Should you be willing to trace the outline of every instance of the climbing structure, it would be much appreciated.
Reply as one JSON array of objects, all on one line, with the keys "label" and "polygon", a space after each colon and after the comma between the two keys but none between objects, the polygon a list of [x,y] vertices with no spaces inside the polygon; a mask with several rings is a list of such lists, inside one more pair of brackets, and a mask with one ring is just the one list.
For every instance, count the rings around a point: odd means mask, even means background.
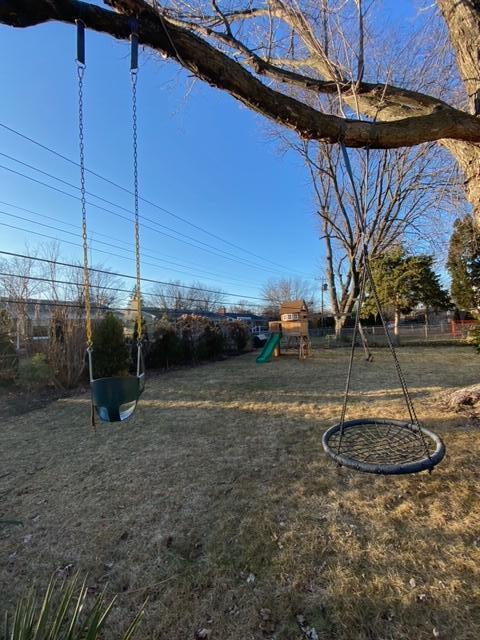
[{"label": "climbing structure", "polygon": [[280,311],[280,321],[269,321],[269,326],[270,338],[259,357],[257,359],[257,363],[263,363],[267,362],[271,359],[272,355],[276,357],[282,355],[297,355],[299,359],[306,359],[311,353],[311,344],[309,336],[308,323],[308,317],[309,313],[308,308],[304,300],[295,300],[282,303]]}]

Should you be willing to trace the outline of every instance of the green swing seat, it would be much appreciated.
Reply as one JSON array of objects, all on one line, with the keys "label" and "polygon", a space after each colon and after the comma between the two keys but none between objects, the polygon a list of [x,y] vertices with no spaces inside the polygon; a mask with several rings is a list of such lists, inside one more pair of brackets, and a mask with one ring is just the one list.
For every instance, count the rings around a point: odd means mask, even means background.
[{"label": "green swing seat", "polygon": [[138,400],[144,390],[145,384],[145,374],[143,373],[138,376],[134,376],[99,378],[91,381],[91,387],[92,401],[98,416],[102,422],[122,422],[130,418],[136,408]]},{"label": "green swing seat", "polygon": [[[80,195],[82,218],[84,292],[85,300],[85,311],[88,365],[90,381],[92,410],[91,414],[92,426],[95,427],[95,412],[102,422],[122,422],[131,417],[135,410],[139,399],[145,388],[145,375],[141,344],[143,323],[141,311],[141,269],[139,219],[138,167],[137,160],[137,104],[138,36],[132,22],[131,45],[131,57],[132,105],[134,177],[133,193],[134,199],[134,231],[136,274],[137,315],[136,319],[137,341],[137,362],[136,375],[94,378],[94,368],[92,359],[93,345],[90,287],[90,271],[88,261],[89,248],[87,226],[87,208],[85,174],[83,99],[83,88],[85,69],[85,24],[81,19],[77,19],[77,48],[78,102],[79,144],[80,156],[79,160],[80,174]],[[107,309],[102,305],[99,309]]]}]

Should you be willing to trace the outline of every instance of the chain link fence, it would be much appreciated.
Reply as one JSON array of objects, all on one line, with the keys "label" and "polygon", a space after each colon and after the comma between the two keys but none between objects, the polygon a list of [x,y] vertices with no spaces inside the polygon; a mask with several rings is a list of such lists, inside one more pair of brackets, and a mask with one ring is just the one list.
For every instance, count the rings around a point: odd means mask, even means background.
[{"label": "chain link fence", "polygon": [[[469,333],[476,323],[464,321],[465,322],[443,322],[435,324],[424,324],[416,323],[399,325],[397,334],[394,334],[394,327],[389,324],[388,328],[396,345],[421,345],[427,343],[436,344],[465,344],[468,339]],[[353,334],[353,327],[347,327],[337,336],[333,328],[318,329],[311,332],[315,345],[329,348],[344,346],[351,343]],[[364,326],[363,329],[370,346],[386,346],[387,344],[385,332],[383,326]],[[360,337],[357,341],[360,345]]]}]

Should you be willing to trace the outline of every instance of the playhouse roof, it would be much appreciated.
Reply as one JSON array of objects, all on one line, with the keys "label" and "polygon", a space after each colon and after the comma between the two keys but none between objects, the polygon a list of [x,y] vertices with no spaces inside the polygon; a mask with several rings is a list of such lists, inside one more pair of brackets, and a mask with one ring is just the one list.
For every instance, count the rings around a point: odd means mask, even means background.
[{"label": "playhouse roof", "polygon": [[298,300],[286,301],[281,305],[280,312],[281,315],[285,314],[298,313],[302,311],[308,312],[308,308],[303,298]]}]

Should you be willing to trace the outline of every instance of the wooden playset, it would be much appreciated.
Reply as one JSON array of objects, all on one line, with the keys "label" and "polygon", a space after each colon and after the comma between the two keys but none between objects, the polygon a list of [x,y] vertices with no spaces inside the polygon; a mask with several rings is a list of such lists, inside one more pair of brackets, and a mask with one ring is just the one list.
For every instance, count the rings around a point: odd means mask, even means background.
[{"label": "wooden playset", "polygon": [[308,323],[308,308],[304,300],[292,300],[281,305],[280,314],[280,321],[275,321],[269,322],[269,330],[271,334],[281,334],[282,342],[278,342],[272,354],[276,357],[283,355],[298,355],[298,359],[305,359],[311,354],[311,344],[309,336]]}]

